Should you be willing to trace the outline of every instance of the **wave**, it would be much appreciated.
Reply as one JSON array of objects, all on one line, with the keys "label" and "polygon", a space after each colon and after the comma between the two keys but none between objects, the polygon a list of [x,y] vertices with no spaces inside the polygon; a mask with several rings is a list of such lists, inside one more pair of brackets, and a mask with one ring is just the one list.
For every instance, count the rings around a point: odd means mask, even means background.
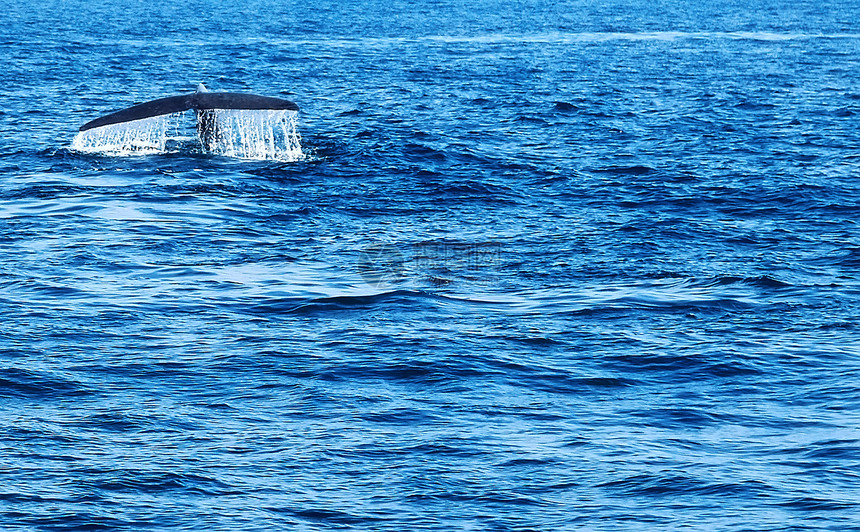
[{"label": "wave", "polygon": [[603,168],[596,170],[597,172],[614,174],[625,175],[639,175],[650,174],[656,172],[655,169],[647,166],[637,165],[631,166],[612,166]]},{"label": "wave", "polygon": [[307,314],[347,312],[386,309],[411,309],[416,311],[439,305],[454,304],[470,305],[475,304],[492,306],[497,302],[467,299],[435,294],[419,290],[405,290],[399,289],[359,295],[342,295],[306,298],[300,297],[272,298],[261,298],[257,300],[237,303],[240,308],[252,314],[271,316],[281,314]]},{"label": "wave", "polygon": [[491,287],[480,292],[456,292],[456,286],[446,291],[449,283],[438,284],[443,290],[423,289],[396,289],[352,295],[339,295],[316,297],[257,298],[252,300],[238,299],[236,304],[254,314],[318,313],[412,308],[425,310],[450,306],[479,307],[487,311],[507,313],[591,314],[627,310],[650,310],[679,311],[700,310],[743,311],[779,301],[772,298],[801,288],[796,285],[767,276],[749,278],[726,276],[705,279],[671,278],[668,282],[648,281],[638,285],[593,285],[589,288],[550,288],[534,290],[503,290],[501,286]]},{"label": "wave", "polygon": [[0,397],[13,398],[49,399],[58,397],[67,398],[75,398],[93,394],[92,390],[80,383],[45,372],[36,372],[24,369],[13,368],[0,369]]},{"label": "wave", "polygon": [[[744,312],[794,302],[799,304],[822,287],[789,282],[766,275],[755,277],[723,276],[696,278],[664,273],[632,283],[620,284],[596,278],[575,284],[530,288],[518,287],[499,257],[497,247],[479,248],[479,244],[444,247],[445,256],[431,242],[379,248],[379,257],[368,255],[365,267],[358,256],[348,276],[335,265],[307,264],[290,255],[279,255],[276,262],[245,267],[209,263],[165,265],[149,262],[132,262],[126,257],[120,262],[103,255],[79,249],[67,256],[70,265],[83,268],[74,279],[13,278],[0,283],[0,292],[8,306],[27,306],[28,316],[62,303],[70,312],[80,311],[83,300],[104,312],[116,307],[155,311],[225,307],[237,312],[261,316],[332,313],[379,310],[463,310],[522,315],[596,315],[631,311],[654,312]],[[150,285],[153,280],[176,283],[195,282],[167,299]],[[174,253],[179,249],[175,243],[167,242],[163,253]],[[107,278],[124,287],[118,293]],[[552,342],[534,338],[530,342]]]},{"label": "wave", "polygon": [[637,495],[643,495],[652,497],[673,496],[681,496],[695,494],[721,496],[765,497],[770,496],[775,492],[775,488],[763,482],[754,480],[735,482],[715,482],[688,474],[676,473],[668,471],[663,473],[643,473],[632,475],[622,479],[601,483],[597,486],[614,494]]},{"label": "wave", "polygon": [[[851,32],[808,33],[799,32],[747,31],[613,31],[561,32],[523,33],[514,32],[477,35],[473,36],[459,35],[436,35],[405,37],[376,37],[330,38],[324,41],[326,45],[341,48],[353,48],[397,46],[420,43],[469,44],[517,44],[521,43],[538,44],[557,44],[594,43],[618,41],[642,41],[671,42],[689,40],[713,40],[775,42],[806,40],[860,40],[860,34]],[[292,45],[319,45],[321,41],[302,41],[290,40],[282,43]],[[267,39],[265,44],[274,45],[278,39]],[[241,43],[229,42],[233,44],[247,44],[247,40]]]}]

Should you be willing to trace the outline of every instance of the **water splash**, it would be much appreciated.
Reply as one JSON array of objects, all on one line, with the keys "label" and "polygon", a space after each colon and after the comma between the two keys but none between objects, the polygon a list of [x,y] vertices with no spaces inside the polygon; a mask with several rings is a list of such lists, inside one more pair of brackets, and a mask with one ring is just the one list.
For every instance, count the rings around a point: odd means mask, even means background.
[{"label": "water splash", "polygon": [[287,110],[249,110],[215,109],[208,112],[216,125],[210,137],[204,141],[206,151],[226,156],[247,159],[272,159],[282,161],[296,161],[304,157],[301,147],[297,124],[298,112]]},{"label": "water splash", "polygon": [[194,151],[252,160],[274,160],[288,162],[304,159],[298,129],[298,112],[286,110],[236,110],[216,109],[205,111],[207,119],[216,126],[201,140],[197,134],[192,113],[177,113],[99,127],[77,133],[70,146],[73,150],[84,153],[118,156],[142,155]]},{"label": "water splash", "polygon": [[70,147],[78,152],[120,156],[166,153],[176,149],[177,141],[187,141],[192,138],[187,135],[182,135],[184,113],[176,113],[94,128],[80,132],[75,136]]}]

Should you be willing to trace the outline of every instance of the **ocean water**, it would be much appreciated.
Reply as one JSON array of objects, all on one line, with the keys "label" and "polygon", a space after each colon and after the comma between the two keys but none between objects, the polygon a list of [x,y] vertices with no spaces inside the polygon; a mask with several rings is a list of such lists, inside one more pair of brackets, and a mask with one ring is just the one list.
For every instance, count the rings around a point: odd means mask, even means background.
[{"label": "ocean water", "polygon": [[[860,3],[848,1],[613,1],[391,0],[115,2],[48,0],[36,3],[2,1],[0,30],[0,378],[0,529],[22,531],[160,530],[261,531],[860,530]],[[138,102],[192,91],[202,81],[212,90],[261,94],[296,101],[302,156],[293,161],[249,160],[184,150],[121,157],[77,152],[70,147],[80,124]]]}]

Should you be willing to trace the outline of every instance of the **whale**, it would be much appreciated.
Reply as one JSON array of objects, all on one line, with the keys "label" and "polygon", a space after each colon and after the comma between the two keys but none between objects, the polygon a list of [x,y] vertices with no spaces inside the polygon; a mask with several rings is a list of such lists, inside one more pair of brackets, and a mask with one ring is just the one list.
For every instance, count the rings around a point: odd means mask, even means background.
[{"label": "whale", "polygon": [[124,123],[142,119],[194,110],[197,117],[197,132],[204,147],[210,149],[218,133],[216,111],[221,109],[236,110],[280,110],[299,111],[299,107],[293,102],[283,99],[244,93],[210,92],[201,82],[194,93],[161,98],[132,106],[92,120],[79,127],[80,132],[100,127]]}]

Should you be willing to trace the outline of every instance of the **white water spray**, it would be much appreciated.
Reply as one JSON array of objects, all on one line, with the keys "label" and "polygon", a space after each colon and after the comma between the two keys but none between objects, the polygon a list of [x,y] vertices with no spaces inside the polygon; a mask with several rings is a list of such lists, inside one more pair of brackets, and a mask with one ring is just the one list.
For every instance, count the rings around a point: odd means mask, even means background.
[{"label": "white water spray", "polygon": [[99,127],[80,132],[76,135],[71,145],[71,149],[85,153],[95,153],[118,156],[153,154],[167,152],[171,141],[189,140],[191,137],[181,135],[183,113],[176,113]]},{"label": "white water spray", "polygon": [[214,154],[245,159],[293,162],[304,158],[298,131],[298,112],[289,110],[262,110],[214,109],[207,111],[214,120],[215,126],[205,148],[197,139],[194,122],[189,119],[189,113],[176,113],[98,127],[77,133],[71,145],[71,149],[85,153],[93,153],[116,156],[142,155],[175,152],[190,144],[195,149],[201,149]]},{"label": "white water spray", "polygon": [[215,126],[208,150],[216,154],[244,159],[272,159],[282,161],[295,161],[303,158],[297,126],[297,112],[289,110],[255,110],[215,109],[211,111]]}]

